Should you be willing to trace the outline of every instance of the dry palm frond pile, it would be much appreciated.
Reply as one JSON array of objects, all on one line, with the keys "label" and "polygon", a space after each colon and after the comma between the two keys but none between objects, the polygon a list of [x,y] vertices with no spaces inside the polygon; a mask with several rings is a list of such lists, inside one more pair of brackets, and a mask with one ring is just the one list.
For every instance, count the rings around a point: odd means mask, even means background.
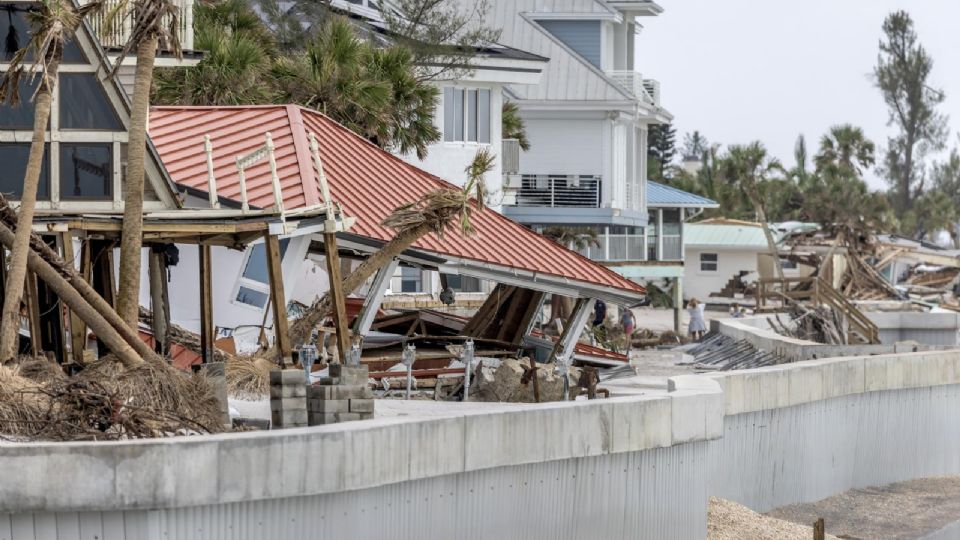
[{"label": "dry palm frond pile", "polygon": [[0,434],[19,440],[51,440],[55,441],[106,440],[162,437],[195,433],[211,433],[223,430],[219,404],[210,383],[204,375],[181,372],[165,364],[145,363],[133,369],[125,368],[110,356],[91,365],[75,376],[69,377],[39,365],[44,359],[22,360],[17,368],[0,367]]},{"label": "dry palm frond pile", "polygon": [[269,393],[269,374],[271,370],[277,368],[277,363],[266,356],[255,354],[242,356],[230,356],[225,363],[225,369],[227,385],[229,395],[244,398],[260,398]]}]

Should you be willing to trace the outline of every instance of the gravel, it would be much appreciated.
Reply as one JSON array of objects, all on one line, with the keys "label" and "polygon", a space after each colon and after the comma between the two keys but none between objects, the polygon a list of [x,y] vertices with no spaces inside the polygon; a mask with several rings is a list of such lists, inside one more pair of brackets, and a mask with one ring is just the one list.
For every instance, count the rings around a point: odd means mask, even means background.
[{"label": "gravel", "polygon": [[[708,540],[808,540],[814,537],[812,526],[801,525],[763,515],[753,511],[744,506],[731,501],[711,496],[709,503],[708,516]],[[838,540],[836,536],[826,535],[827,540]]]}]

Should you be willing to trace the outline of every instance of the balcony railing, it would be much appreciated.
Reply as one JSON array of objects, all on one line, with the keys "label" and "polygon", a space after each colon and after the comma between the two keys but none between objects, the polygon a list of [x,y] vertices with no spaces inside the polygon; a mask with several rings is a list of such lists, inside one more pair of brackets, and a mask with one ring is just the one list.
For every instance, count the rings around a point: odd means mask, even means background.
[{"label": "balcony railing", "polygon": [[599,208],[601,204],[601,180],[599,176],[570,175],[522,175],[521,184],[516,196],[516,206],[525,207],[589,208]]},{"label": "balcony railing", "polygon": [[659,82],[653,79],[644,79],[640,73],[630,70],[623,71],[606,71],[607,76],[636,99],[642,101],[655,105],[659,105],[660,101],[660,86]]},{"label": "balcony railing", "polygon": [[[102,9],[97,13],[91,14],[87,19],[95,33],[99,38],[103,47],[122,47],[126,42],[131,34],[133,19],[128,12],[122,15],[118,15],[114,24],[108,27],[105,19],[107,14],[120,3],[119,0],[106,0]],[[194,0],[174,0],[181,10],[177,21],[180,44],[183,50],[193,50],[193,6]],[[88,4],[90,0],[80,0],[81,4]],[[132,9],[132,3],[128,9]]]}]

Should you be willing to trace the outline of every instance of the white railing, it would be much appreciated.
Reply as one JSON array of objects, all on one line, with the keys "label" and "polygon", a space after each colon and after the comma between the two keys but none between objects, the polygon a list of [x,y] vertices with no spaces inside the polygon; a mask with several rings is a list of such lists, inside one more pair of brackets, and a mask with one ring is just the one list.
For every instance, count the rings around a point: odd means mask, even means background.
[{"label": "white railing", "polygon": [[632,70],[617,70],[615,71],[607,71],[606,75],[618,85],[636,99],[642,101],[659,106],[659,98],[660,91],[659,82],[653,79],[644,79],[640,73]]},{"label": "white railing", "polygon": [[[106,14],[119,4],[121,0],[106,0],[103,7],[98,13],[94,13],[88,16],[87,20],[94,32],[99,38],[103,46],[109,48],[123,47],[131,33],[133,20],[129,13],[117,17],[116,22],[108,27],[106,20]],[[180,8],[178,27],[179,37],[182,50],[193,50],[193,0],[173,0]],[[88,4],[90,0],[80,0],[81,4]]]},{"label": "white railing", "polygon": [[572,175],[523,175],[515,206],[528,207],[600,208],[601,204],[601,180],[599,176]]},{"label": "white railing", "polygon": [[503,139],[501,156],[502,170],[502,174],[515,174],[519,173],[520,165],[520,147],[519,140],[515,139]]}]

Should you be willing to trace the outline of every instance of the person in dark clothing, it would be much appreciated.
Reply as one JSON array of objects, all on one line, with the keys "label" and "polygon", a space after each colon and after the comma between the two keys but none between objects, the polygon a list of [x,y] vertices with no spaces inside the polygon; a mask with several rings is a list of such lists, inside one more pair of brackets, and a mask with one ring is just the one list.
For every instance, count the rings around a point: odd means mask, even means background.
[{"label": "person in dark clothing", "polygon": [[606,318],[606,306],[603,301],[598,299],[595,304],[594,311],[594,317],[592,323],[593,327],[601,326],[604,322]]}]

